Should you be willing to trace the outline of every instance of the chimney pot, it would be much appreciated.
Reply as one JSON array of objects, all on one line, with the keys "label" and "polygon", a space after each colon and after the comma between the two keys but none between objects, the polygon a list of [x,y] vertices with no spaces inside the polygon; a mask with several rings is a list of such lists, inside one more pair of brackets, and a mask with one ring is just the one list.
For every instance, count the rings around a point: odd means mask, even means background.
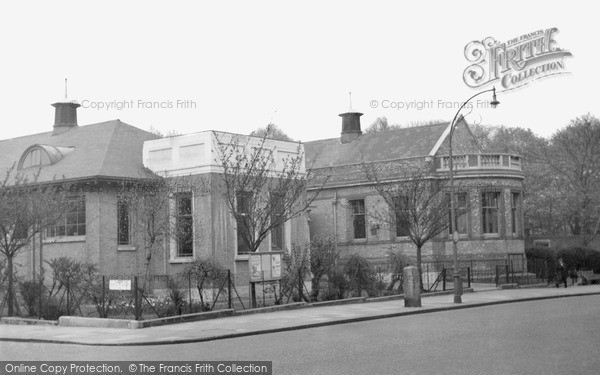
[{"label": "chimney pot", "polygon": [[364,113],[354,112],[347,112],[339,115],[342,119],[341,144],[349,143],[358,138],[362,133],[360,121],[360,117]]},{"label": "chimney pot", "polygon": [[55,114],[54,133],[57,134],[70,129],[74,127],[78,126],[77,121],[77,108],[81,106],[75,101],[60,101],[62,102],[57,102],[51,105],[55,108]]}]

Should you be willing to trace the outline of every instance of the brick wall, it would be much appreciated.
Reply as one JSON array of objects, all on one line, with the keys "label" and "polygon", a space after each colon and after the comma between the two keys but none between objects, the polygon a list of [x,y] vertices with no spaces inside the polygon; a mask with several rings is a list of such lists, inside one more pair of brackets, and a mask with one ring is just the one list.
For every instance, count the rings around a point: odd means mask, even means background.
[{"label": "brick wall", "polygon": [[[416,257],[416,248],[408,238],[395,238],[395,228],[386,216],[387,205],[372,186],[350,186],[341,188],[324,190],[313,204],[310,216],[310,236],[323,238],[336,236],[338,245],[343,255],[360,254],[378,263],[385,261],[390,250],[397,250],[411,257]],[[517,213],[521,220],[517,234],[512,234],[511,192],[522,192],[522,183],[520,179],[495,177],[475,177],[463,178],[459,175],[457,185],[459,189],[468,193],[469,207],[468,222],[469,230],[467,235],[461,237],[458,247],[460,258],[502,258],[512,253],[524,253],[524,246],[522,223],[522,209]],[[481,194],[487,190],[501,192],[498,211],[499,219],[499,234],[483,234],[482,217]],[[452,257],[452,243],[446,230],[435,239],[427,243],[422,250],[423,260],[444,260]],[[353,239],[350,208],[348,202],[353,199],[364,199],[366,215],[366,239]]]}]

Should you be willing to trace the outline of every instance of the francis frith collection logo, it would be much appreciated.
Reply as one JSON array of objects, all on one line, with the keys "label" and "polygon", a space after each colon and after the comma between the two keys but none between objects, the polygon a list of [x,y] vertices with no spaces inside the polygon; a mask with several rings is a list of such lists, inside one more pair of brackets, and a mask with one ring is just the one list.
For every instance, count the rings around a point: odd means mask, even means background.
[{"label": "francis frith collection logo", "polygon": [[472,64],[465,69],[463,75],[464,83],[473,88],[478,88],[498,81],[505,90],[511,90],[521,87],[541,78],[568,73],[565,69],[564,57],[572,56],[569,51],[559,48],[554,37],[558,31],[557,27],[556,28],[542,29],[514,38],[502,43],[491,37],[486,38],[481,41],[474,41],[467,44],[464,51],[466,59]]}]

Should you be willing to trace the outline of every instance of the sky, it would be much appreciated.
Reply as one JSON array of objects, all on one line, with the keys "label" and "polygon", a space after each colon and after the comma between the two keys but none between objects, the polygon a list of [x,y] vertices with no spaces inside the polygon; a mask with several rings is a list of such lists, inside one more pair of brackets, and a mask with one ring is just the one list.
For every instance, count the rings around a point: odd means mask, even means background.
[{"label": "sky", "polygon": [[[546,138],[586,112],[600,117],[597,89],[600,85],[597,62],[600,56],[596,41],[596,13],[593,2],[514,1],[492,2],[470,1],[391,2],[381,1],[225,2],[174,1],[32,2],[4,2],[0,7],[0,29],[4,54],[1,62],[3,117],[1,140],[52,130],[55,109],[49,104],[65,99],[65,77],[68,81],[68,100],[77,100],[79,126],[117,119],[137,127],[186,134],[210,129],[245,134],[273,122],[293,139],[304,141],[340,137],[342,114],[351,106],[362,114],[362,130],[384,115],[390,123],[407,126],[434,120],[451,121],[462,101],[492,85],[473,88],[466,85],[462,74],[471,63],[465,57],[466,45],[491,36],[502,43],[538,30],[558,28],[554,36],[555,45],[573,54],[564,59],[564,73],[538,80],[518,89],[503,92],[497,81],[499,106],[495,109],[477,105],[465,114],[468,122],[529,128]],[[483,100],[491,100],[490,92],[477,97]]]}]

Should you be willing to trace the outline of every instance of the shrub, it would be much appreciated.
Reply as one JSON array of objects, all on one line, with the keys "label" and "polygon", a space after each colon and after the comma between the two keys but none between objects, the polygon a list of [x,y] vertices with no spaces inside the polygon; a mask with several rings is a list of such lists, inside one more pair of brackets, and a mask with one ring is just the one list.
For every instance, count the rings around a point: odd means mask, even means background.
[{"label": "shrub", "polygon": [[[210,257],[200,258],[196,259],[187,267],[187,271],[195,282],[200,298],[200,304],[202,307],[203,311],[211,310],[209,301],[205,301],[204,290],[211,288],[220,287],[221,285],[227,277],[227,271],[216,258]],[[174,296],[175,298],[179,298],[179,296]]]},{"label": "shrub", "polygon": [[[47,262],[53,273],[53,280],[51,288],[48,291],[48,299],[50,304],[56,304],[59,311],[64,311],[67,315],[73,313],[78,309],[84,298],[88,297],[90,291],[93,287],[96,276],[97,267],[94,264],[81,262],[69,257],[60,257]],[[67,312],[67,300],[69,303]]]},{"label": "shrub", "polygon": [[304,293],[305,286],[304,282],[310,270],[309,247],[307,245],[303,246],[292,244],[292,249],[288,252],[283,254],[283,260],[285,267],[285,272],[282,278],[282,294],[287,295],[287,299],[289,302],[290,297],[296,302],[304,300],[305,302],[309,302],[308,298]]},{"label": "shrub", "polygon": [[398,251],[389,250],[388,255],[388,259],[389,269],[391,276],[390,282],[387,287],[388,292],[391,292],[394,288],[397,283],[398,285],[397,289],[399,292],[403,290],[403,269],[411,264],[409,257],[405,255]]},{"label": "shrub", "polygon": [[339,258],[339,252],[337,249],[333,238],[323,239],[317,239],[312,239],[310,246],[310,269],[312,276],[311,301],[317,301],[320,289],[321,278],[329,273],[333,268]]},{"label": "shrub", "polygon": [[24,304],[29,316],[34,316],[38,314],[39,300],[42,296],[43,287],[40,280],[31,280],[20,283],[20,291],[23,298]]},{"label": "shrub", "polygon": [[558,252],[558,256],[562,257],[567,267],[568,268],[572,268],[576,270],[591,270],[596,273],[600,273],[600,251],[591,248],[573,247],[574,248],[565,249]]},{"label": "shrub", "polygon": [[349,281],[344,273],[337,270],[333,270],[328,276],[328,288],[323,299],[326,300],[334,300],[341,299],[345,298],[348,292],[349,286]]},{"label": "shrub", "polygon": [[359,296],[364,289],[368,293],[372,293],[377,278],[375,270],[368,260],[357,254],[355,254],[349,257],[345,265],[344,270],[350,281],[349,289]]},{"label": "shrub", "polygon": [[[179,287],[178,282],[170,278],[167,285],[168,287],[168,297],[170,302],[173,306],[174,312],[178,315],[182,315],[184,306],[186,305],[185,297],[185,293],[183,293]],[[168,315],[174,315],[173,313]]]}]

